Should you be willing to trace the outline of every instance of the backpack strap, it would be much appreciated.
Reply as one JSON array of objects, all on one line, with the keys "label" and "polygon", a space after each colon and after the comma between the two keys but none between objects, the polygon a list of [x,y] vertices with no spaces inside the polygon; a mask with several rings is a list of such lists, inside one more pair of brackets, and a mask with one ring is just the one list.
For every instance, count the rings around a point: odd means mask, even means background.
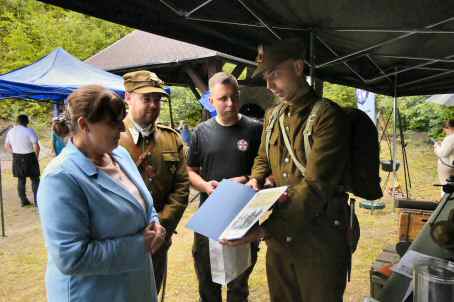
[{"label": "backpack strap", "polygon": [[[314,123],[322,103],[322,101],[316,101],[307,120],[305,128],[303,133],[304,137],[304,143],[306,162],[309,156],[311,149],[310,140],[309,140],[311,136]],[[303,164],[297,159],[289,140],[287,132],[284,125],[284,114],[279,119],[279,123],[284,142],[288,152],[294,163],[297,168],[300,172],[303,177],[305,176],[305,168]]]},{"label": "backpack strap", "polygon": [[276,122],[277,121],[281,110],[284,106],[282,105],[277,105],[273,110],[271,116],[270,121],[266,127],[265,130],[266,133],[265,138],[265,147],[267,160],[269,161],[269,150],[271,137],[274,126]]},{"label": "backpack strap", "polygon": [[284,142],[285,145],[289,154],[298,170],[299,170],[303,177],[305,176],[305,168],[299,160],[297,159],[289,140],[287,132],[284,125],[284,115],[280,115],[282,116],[279,119],[279,123]]}]

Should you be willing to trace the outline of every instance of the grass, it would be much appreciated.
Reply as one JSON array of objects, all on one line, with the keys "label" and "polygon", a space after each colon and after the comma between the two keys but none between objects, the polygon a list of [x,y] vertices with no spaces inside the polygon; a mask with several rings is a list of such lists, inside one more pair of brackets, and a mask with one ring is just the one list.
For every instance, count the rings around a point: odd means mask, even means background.
[{"label": "grass", "polygon": [[[3,176],[3,188],[6,214],[7,238],[0,238],[0,261],[1,265],[0,284],[0,302],[32,302],[46,301],[44,277],[47,258],[38,215],[34,208],[21,208],[15,189],[16,183],[10,171],[4,171]],[[374,260],[380,253],[385,246],[397,243],[397,229],[398,215],[397,211],[393,211],[392,199],[385,194],[386,209],[373,212],[362,209],[357,209],[362,233],[358,249],[354,255],[353,264],[352,280],[348,285],[345,295],[345,301],[362,301],[369,293],[369,269]],[[170,253],[168,283],[166,301],[170,302],[174,301],[183,302],[197,300],[197,285],[191,253],[193,235],[191,231],[184,227],[190,216],[196,211],[197,206],[194,202],[189,207],[184,216],[174,240]],[[433,154],[431,145],[427,144],[427,137],[423,134],[412,134],[408,140],[408,157],[413,184],[410,196],[417,199],[431,199],[435,200],[439,198],[439,189],[431,185],[437,182],[436,171],[436,159]],[[265,259],[266,245],[262,245],[259,255],[259,259],[250,280],[250,302],[268,301],[268,294],[265,269]],[[384,145],[382,159],[389,158]],[[398,174],[400,183],[403,184],[402,168]]]}]

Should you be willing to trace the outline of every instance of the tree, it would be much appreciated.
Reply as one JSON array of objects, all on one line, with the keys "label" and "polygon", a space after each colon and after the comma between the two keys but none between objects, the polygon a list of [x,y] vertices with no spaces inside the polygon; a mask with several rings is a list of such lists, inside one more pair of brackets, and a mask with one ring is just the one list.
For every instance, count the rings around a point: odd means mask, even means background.
[{"label": "tree", "polygon": [[[116,41],[131,31],[129,28],[53,6],[30,0],[3,0],[0,9],[0,57],[0,73],[5,73],[32,63],[46,55],[57,47],[62,47],[75,56],[83,60],[93,55],[100,50]],[[0,101],[0,118],[14,119],[18,112],[30,114],[32,120],[49,123],[50,119],[51,106],[45,103],[27,102],[11,100],[7,101]]]},{"label": "tree", "polygon": [[[189,88],[183,87],[171,87],[172,107],[173,118],[176,126],[178,126],[178,121],[183,121],[190,126],[194,126],[197,125],[201,118],[202,108],[198,101],[193,94]],[[161,107],[160,121],[164,123],[170,123],[170,119],[169,108],[168,103],[164,103]]]}]

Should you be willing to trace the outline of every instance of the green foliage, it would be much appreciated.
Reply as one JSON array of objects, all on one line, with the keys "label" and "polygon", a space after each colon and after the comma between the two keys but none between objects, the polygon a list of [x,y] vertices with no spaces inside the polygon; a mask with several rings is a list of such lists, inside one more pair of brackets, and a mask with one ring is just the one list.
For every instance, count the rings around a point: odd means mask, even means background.
[{"label": "green foliage", "polygon": [[[454,118],[454,108],[439,105],[426,102],[427,96],[414,96],[412,97],[402,97],[398,98],[398,105],[400,112],[404,130],[425,131],[429,133],[429,136],[436,138],[442,136],[442,126],[445,121]],[[389,116],[391,114],[392,110],[393,99],[391,97],[379,96],[378,99],[378,108],[385,116]]]},{"label": "green foliage", "polygon": [[[410,97],[398,97],[398,106],[400,111],[403,128],[405,130],[421,131],[428,132],[430,136],[436,138],[442,136],[442,126],[445,121],[449,119],[454,119],[454,108],[442,106],[426,102],[427,96],[414,96]],[[356,101],[355,88],[347,87],[335,84],[328,83],[324,83],[324,96],[338,103],[342,106],[347,106],[356,107]],[[377,111],[386,118],[392,113],[393,105],[393,98],[381,95],[377,95],[376,102]]]},{"label": "green foliage", "polygon": [[[202,108],[198,101],[193,94],[190,89],[182,87],[171,87],[172,109],[173,117],[176,128],[178,125],[179,121],[184,121],[188,125],[192,127],[196,125],[200,121],[202,112]],[[168,103],[163,103],[161,107],[160,121],[164,123],[170,124],[170,119],[169,108]]]},{"label": "green foliage", "polygon": [[[119,39],[131,31],[129,28],[42,3],[34,0],[2,0],[0,7],[0,73],[5,73],[32,63],[58,47],[62,47],[75,56],[83,60],[91,56]],[[398,102],[405,130],[427,131],[434,137],[441,135],[441,125],[445,120],[454,118],[454,109],[426,103],[424,97],[401,97]],[[13,121],[19,113],[25,113],[29,115],[32,121],[32,125],[38,128],[49,126],[52,106],[48,103],[40,103],[29,101],[2,100],[0,104],[0,118]],[[193,127],[201,118],[201,107],[189,89],[174,87],[172,91],[172,100],[174,121],[177,126],[181,119]],[[338,103],[342,106],[356,106],[355,89],[325,82],[324,87],[324,96]],[[383,115],[388,116],[392,111],[392,97],[377,96],[377,108]],[[161,121],[169,124],[170,120],[168,105],[163,103],[161,117]],[[228,63],[223,65],[223,70],[230,72],[235,68],[234,64]],[[239,79],[245,78],[247,72],[243,71]]]},{"label": "green foliage", "polygon": [[[58,47],[62,47],[75,56],[83,60],[93,55],[100,50],[116,41],[132,30],[129,28],[46,4],[32,0],[2,0],[0,7],[0,73],[5,73],[32,63],[39,59]],[[40,103],[25,101],[0,101],[0,117],[5,119],[14,120],[18,113],[25,113],[29,115],[32,121],[49,124],[50,120],[51,106],[47,103]]]},{"label": "green foliage", "polygon": [[324,82],[323,96],[335,102],[344,107],[356,107],[356,101],[355,88],[343,86],[341,85]]}]

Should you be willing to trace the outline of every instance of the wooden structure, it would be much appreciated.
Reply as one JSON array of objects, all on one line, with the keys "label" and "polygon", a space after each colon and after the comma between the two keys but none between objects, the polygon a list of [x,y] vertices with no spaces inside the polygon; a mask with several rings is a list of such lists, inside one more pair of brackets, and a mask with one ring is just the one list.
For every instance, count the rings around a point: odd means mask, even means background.
[{"label": "wooden structure", "polygon": [[250,78],[255,66],[255,62],[236,57],[220,52],[146,32],[135,30],[124,37],[86,60],[86,62],[105,70],[120,75],[132,71],[145,69],[156,73],[167,85],[184,86],[189,87],[197,99],[200,99],[201,95],[208,90],[208,80],[213,74],[222,70],[225,64],[231,64],[233,68],[232,73],[236,78],[242,77],[239,83],[241,87],[241,104],[256,104],[265,109],[272,103],[272,95],[265,89],[263,80]]},{"label": "wooden structure", "polygon": [[424,226],[427,222],[433,212],[433,211],[422,210],[406,209],[400,209],[399,224],[399,241],[414,241],[421,231]]}]

